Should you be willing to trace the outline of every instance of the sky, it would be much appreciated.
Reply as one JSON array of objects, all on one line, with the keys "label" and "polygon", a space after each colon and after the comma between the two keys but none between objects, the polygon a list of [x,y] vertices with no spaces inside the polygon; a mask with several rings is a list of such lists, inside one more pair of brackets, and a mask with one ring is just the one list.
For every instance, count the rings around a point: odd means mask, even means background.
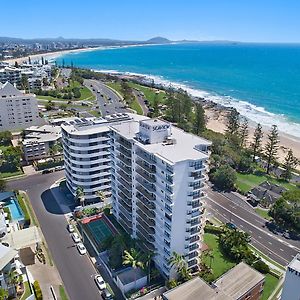
[{"label": "sky", "polygon": [[1,2],[0,36],[28,38],[58,37],[71,38],[108,38],[126,40],[145,40],[157,36],[162,36],[174,40],[188,39],[197,40],[229,40],[249,42],[300,42],[300,0],[86,0],[82,1],[76,0],[16,0]]}]

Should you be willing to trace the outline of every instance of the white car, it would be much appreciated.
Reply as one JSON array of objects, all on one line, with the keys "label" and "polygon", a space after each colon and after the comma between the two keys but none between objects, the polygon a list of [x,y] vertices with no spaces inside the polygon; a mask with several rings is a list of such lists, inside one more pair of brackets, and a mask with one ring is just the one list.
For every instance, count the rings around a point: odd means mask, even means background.
[{"label": "white car", "polygon": [[79,237],[78,233],[74,232],[71,234],[71,235],[74,242],[76,243],[80,243],[81,241],[80,237]]},{"label": "white car", "polygon": [[75,232],[74,231],[74,226],[72,224],[68,224],[67,226],[67,230],[71,233]]},{"label": "white car", "polygon": [[94,279],[96,284],[100,290],[104,290],[106,288],[106,284],[102,277],[103,276],[97,275],[95,275]]},{"label": "white car", "polygon": [[83,255],[87,253],[87,251],[85,247],[82,243],[79,243],[76,245],[78,250],[81,255]]}]

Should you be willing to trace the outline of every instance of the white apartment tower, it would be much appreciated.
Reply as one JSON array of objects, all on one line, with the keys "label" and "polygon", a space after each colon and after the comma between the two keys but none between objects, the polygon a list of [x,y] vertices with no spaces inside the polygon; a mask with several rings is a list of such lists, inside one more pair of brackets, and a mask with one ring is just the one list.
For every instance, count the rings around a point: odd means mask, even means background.
[{"label": "white apartment tower", "polygon": [[299,300],[300,298],[300,253],[298,253],[293,259],[290,263],[287,268],[282,292],[281,297],[282,300]]},{"label": "white apartment tower", "polygon": [[154,260],[157,266],[167,278],[172,277],[174,274],[169,265],[169,261],[174,251],[184,256],[190,269],[198,268],[201,242],[201,233],[203,229],[204,198],[205,194],[203,190],[205,185],[210,142],[197,136],[192,135],[164,121],[155,119],[147,119],[140,121],[132,120],[121,124],[111,125],[112,133],[112,193],[113,213],[125,230],[135,238],[141,239],[146,248],[156,254]]},{"label": "white apartment tower", "polygon": [[0,83],[0,131],[19,129],[25,128],[29,127],[33,125],[38,125],[41,121],[38,111],[38,104],[36,99],[33,95],[29,94],[24,94],[17,89],[10,83],[6,81],[5,85]]},{"label": "white apartment tower", "polygon": [[83,186],[85,193],[85,197],[91,201],[95,201],[95,193],[99,190],[110,193],[113,207],[113,214],[128,234],[143,241],[143,245],[146,249],[155,253],[154,261],[166,278],[173,277],[175,271],[170,268],[169,261],[173,251],[183,255],[190,269],[198,268],[204,217],[204,193],[210,142],[204,139],[186,132],[164,121],[136,115],[119,114],[115,116],[108,116],[104,119],[84,120],[79,120],[62,124],[62,136],[64,152],[66,177],[67,185],[74,195],[78,186]]}]

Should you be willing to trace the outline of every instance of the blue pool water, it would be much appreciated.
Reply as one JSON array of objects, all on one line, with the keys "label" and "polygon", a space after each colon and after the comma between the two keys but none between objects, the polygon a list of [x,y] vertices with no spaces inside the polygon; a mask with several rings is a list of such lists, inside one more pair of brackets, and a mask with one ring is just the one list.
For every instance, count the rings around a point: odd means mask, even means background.
[{"label": "blue pool water", "polygon": [[16,221],[18,221],[24,219],[24,215],[21,208],[20,207],[16,199],[10,199],[5,206],[9,208],[11,215],[12,219]]}]

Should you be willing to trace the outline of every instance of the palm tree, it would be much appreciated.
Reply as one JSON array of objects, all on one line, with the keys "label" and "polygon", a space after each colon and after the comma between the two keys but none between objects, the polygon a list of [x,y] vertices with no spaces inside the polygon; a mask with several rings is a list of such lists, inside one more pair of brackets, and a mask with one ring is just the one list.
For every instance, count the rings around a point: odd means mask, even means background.
[{"label": "palm tree", "polygon": [[97,193],[96,194],[97,196],[100,200],[100,201],[105,202],[106,196],[104,192],[100,190],[95,192]]},{"label": "palm tree", "polygon": [[13,287],[14,295],[16,294],[16,285],[18,285],[20,281],[19,275],[15,270],[11,270],[8,274],[8,280],[7,278],[8,285],[12,286]]},{"label": "palm tree", "polygon": [[82,206],[84,206],[84,202],[85,200],[84,195],[84,191],[83,187],[79,186],[78,186],[75,193],[76,193],[76,194],[75,198],[79,201]]},{"label": "palm tree", "polygon": [[130,251],[126,250],[124,250],[123,263],[123,265],[132,265],[130,266],[134,269],[135,277],[135,287],[136,285],[136,269],[139,268],[143,268],[144,266],[142,261],[141,260],[141,253],[136,250],[137,249],[131,248]]},{"label": "palm tree", "polygon": [[149,285],[150,281],[150,280],[151,262],[153,258],[153,256],[154,258],[156,254],[157,253],[148,251],[143,255],[142,259],[144,262],[145,269],[147,269],[148,274],[147,278],[148,282]]},{"label": "palm tree", "polygon": [[203,254],[203,256],[209,258],[210,263],[209,264],[209,268],[211,269],[212,262],[214,258],[213,252],[212,249],[210,249],[206,250]]},{"label": "palm tree", "polygon": [[179,274],[182,278],[186,278],[188,273],[188,268],[187,263],[182,255],[181,255],[174,251],[172,254],[172,255],[169,262],[170,262],[171,266],[175,268],[178,275]]},{"label": "palm tree", "polygon": [[2,288],[0,288],[0,300],[5,300],[8,298],[8,294],[9,295],[7,290]]}]

